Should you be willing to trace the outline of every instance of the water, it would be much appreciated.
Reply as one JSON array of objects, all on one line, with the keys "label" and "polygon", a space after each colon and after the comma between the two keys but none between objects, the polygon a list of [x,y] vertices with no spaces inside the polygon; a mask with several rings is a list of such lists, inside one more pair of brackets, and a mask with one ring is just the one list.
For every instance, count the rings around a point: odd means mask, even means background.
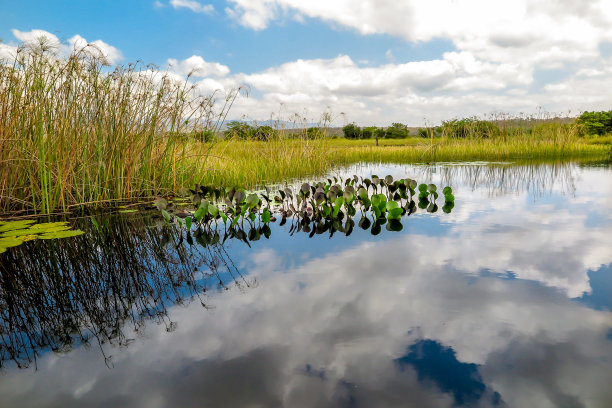
[{"label": "water", "polygon": [[457,201],[451,214],[418,212],[402,219],[403,231],[373,235],[356,227],[351,235],[290,233],[290,226],[274,224],[269,237],[247,244],[236,239],[204,247],[181,242],[159,221],[146,215],[101,218],[97,230],[88,219],[78,221],[87,234],[70,240],[29,242],[4,254],[2,265],[0,406],[278,407],[396,407],[502,406],[519,407],[612,407],[612,173],[612,167],[569,164],[526,166],[473,164],[466,165],[420,166],[358,166],[338,172],[344,174],[409,176],[420,181],[452,186]]}]

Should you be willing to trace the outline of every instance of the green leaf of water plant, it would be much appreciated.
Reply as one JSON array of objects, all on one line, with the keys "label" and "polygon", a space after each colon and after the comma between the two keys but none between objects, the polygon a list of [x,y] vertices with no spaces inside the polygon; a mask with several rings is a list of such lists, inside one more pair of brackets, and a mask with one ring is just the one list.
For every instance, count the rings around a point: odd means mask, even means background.
[{"label": "green leaf of water plant", "polygon": [[342,197],[337,197],[334,203],[334,206],[332,214],[334,218],[337,217],[338,214],[341,208],[344,203],[344,198]]},{"label": "green leaf of water plant", "polygon": [[400,207],[396,208],[394,208],[389,211],[387,217],[390,220],[400,219],[403,212],[403,209]]},{"label": "green leaf of water plant", "polygon": [[451,213],[452,210],[454,206],[454,203],[452,202],[446,202],[442,208],[443,212],[446,213]]},{"label": "green leaf of water plant", "polygon": [[427,192],[427,185],[425,184],[421,184],[418,186],[418,190],[422,193]]},{"label": "green leaf of water plant", "polygon": [[35,223],[35,220],[19,220],[17,221],[3,221],[0,225],[0,232],[22,229],[29,227],[30,225]]},{"label": "green leaf of water plant", "polygon": [[451,193],[445,195],[445,202],[454,203],[455,198],[453,194]]},{"label": "green leaf of water plant", "polygon": [[192,224],[192,218],[193,217],[189,216],[185,218],[185,225],[188,231],[189,229],[190,231]]},{"label": "green leaf of water plant", "polygon": [[159,197],[153,201],[153,203],[160,211],[162,210],[166,210],[168,205],[168,201],[165,198]]},{"label": "green leaf of water plant", "polygon": [[51,232],[42,234],[37,237],[40,239],[50,239],[65,238],[72,237],[84,234],[84,232],[80,230],[64,230],[66,231]]},{"label": "green leaf of water plant", "polygon": [[213,204],[209,204],[208,207],[208,211],[210,215],[214,218],[216,218],[219,213],[219,210],[217,206]]},{"label": "green leaf of water plant", "polygon": [[442,191],[445,196],[449,194],[452,194],[452,188],[449,186],[445,186],[447,187],[444,187],[443,191]]},{"label": "green leaf of water plant", "polygon": [[354,194],[352,192],[345,190],[343,193],[343,197],[346,203],[350,203],[354,198]]},{"label": "green leaf of water plant", "polygon": [[386,203],[386,209],[387,211],[391,211],[391,210],[399,208],[399,204],[395,201],[389,201],[387,202]]},{"label": "green leaf of water plant", "polygon": [[208,211],[208,203],[205,201],[201,203],[199,207],[194,214],[193,217],[197,222],[200,222],[207,213]]},{"label": "green leaf of water plant", "polygon": [[437,186],[434,184],[428,184],[427,186],[427,190],[432,193],[437,191]]},{"label": "green leaf of water plant", "polygon": [[167,223],[170,223],[172,218],[172,217],[166,210],[162,209],[161,212],[163,217]]},{"label": "green leaf of water plant", "polygon": [[255,194],[249,194],[246,199],[246,203],[249,207],[251,209],[255,207],[259,204],[259,197]]},{"label": "green leaf of water plant", "polygon": [[8,248],[18,246],[22,244],[27,236],[22,236],[24,237],[16,237],[0,238],[0,254],[6,252]]},{"label": "green leaf of water plant", "polygon": [[267,208],[262,211],[262,213],[261,218],[263,223],[269,223],[271,219],[271,213]]}]

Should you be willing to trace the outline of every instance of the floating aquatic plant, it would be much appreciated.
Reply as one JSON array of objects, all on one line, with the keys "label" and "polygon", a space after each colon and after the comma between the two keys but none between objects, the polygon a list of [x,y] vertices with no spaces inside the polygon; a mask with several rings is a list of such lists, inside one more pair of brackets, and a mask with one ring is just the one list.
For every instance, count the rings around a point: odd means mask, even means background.
[{"label": "floating aquatic plant", "polygon": [[[322,182],[304,183],[298,188],[294,190],[287,187],[273,191],[268,187],[261,193],[249,193],[243,189],[232,188],[227,190],[209,186],[196,185],[194,190],[189,190],[189,200],[194,207],[184,208],[185,200],[174,200],[170,202],[164,198],[157,198],[154,203],[168,223],[176,223],[190,231],[195,224],[197,232],[213,223],[223,222],[232,231],[238,231],[237,224],[243,227],[245,221],[253,227],[256,220],[265,225],[276,220],[276,216],[281,218],[280,225],[286,224],[287,219],[299,221],[292,225],[291,232],[299,230],[313,234],[330,231],[331,235],[338,230],[348,235],[352,232],[355,224],[352,218],[360,211],[363,217],[358,226],[366,230],[372,224],[372,234],[377,235],[385,224],[388,231],[398,231],[402,230],[401,217],[416,212],[418,207],[432,213],[438,210],[437,200],[439,196],[436,184],[418,184],[414,179],[406,178],[396,180],[390,175],[383,178],[373,175],[369,178],[360,178],[356,175],[343,180],[335,177]],[[450,213],[454,205],[454,198],[451,187],[445,187],[443,191],[444,199],[443,212]],[[256,240],[262,235],[267,236],[268,228],[260,230],[251,228],[249,234],[237,232],[235,237]]]},{"label": "floating aquatic plant", "polygon": [[36,224],[34,220],[19,220],[15,221],[0,221],[0,253],[5,252],[8,248],[18,246],[27,241],[38,239],[48,239],[67,238],[83,234],[83,231],[71,229],[67,222],[58,222],[40,223]]}]

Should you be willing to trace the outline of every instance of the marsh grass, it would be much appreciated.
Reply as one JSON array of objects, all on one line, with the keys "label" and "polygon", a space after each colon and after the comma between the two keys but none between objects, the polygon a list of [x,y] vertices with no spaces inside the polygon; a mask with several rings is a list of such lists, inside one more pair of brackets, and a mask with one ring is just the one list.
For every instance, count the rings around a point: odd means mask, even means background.
[{"label": "marsh grass", "polygon": [[352,140],[330,138],[328,132],[329,116],[325,117],[319,130],[309,133],[305,123],[302,127],[304,132],[296,134],[294,125],[291,129],[276,128],[268,141],[234,139],[201,141],[201,135],[220,135],[222,124],[240,90],[236,89],[223,96],[202,96],[191,81],[138,64],[108,68],[102,55],[92,44],[63,58],[42,39],[36,47],[20,47],[13,61],[0,62],[0,213],[15,211],[42,213],[71,210],[82,205],[93,206],[169,194],[198,183],[249,188],[309,176],[318,176],[339,165],[363,162],[423,163],[441,161],[478,160],[510,160],[528,158],[581,158],[606,159],[610,153],[610,135],[592,139],[580,137],[579,129],[572,121],[548,122],[519,121],[518,125],[505,119],[498,123],[499,131],[484,139],[468,122],[461,139],[445,134],[425,138],[381,139],[377,147],[374,140]]},{"label": "marsh grass", "polygon": [[18,49],[14,60],[0,65],[0,211],[19,209],[44,213],[67,209],[77,203],[98,203],[149,196],[173,189],[192,180],[207,152],[197,148],[197,159],[189,148],[189,134],[215,127],[224,117],[236,94],[229,94],[219,112],[214,110],[214,96],[199,96],[189,82],[177,80],[170,74],[135,64],[108,69],[102,56],[92,44],[63,58],[42,39],[36,46],[24,46]]}]

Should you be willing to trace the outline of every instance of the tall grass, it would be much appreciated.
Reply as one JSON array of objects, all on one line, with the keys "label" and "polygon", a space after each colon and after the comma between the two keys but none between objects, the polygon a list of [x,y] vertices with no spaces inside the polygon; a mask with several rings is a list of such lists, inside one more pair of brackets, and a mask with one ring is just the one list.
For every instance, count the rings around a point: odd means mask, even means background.
[{"label": "tall grass", "polygon": [[215,103],[215,96],[201,96],[191,81],[136,64],[109,69],[100,53],[91,45],[64,58],[42,41],[35,47],[21,47],[10,63],[0,63],[0,213],[15,210],[43,213],[68,210],[78,205],[91,205],[171,193],[197,184],[250,187],[324,173],[334,166],[359,162],[392,162],[401,163],[470,160],[510,160],[528,158],[606,158],[609,154],[609,140],[604,137],[591,141],[579,137],[579,130],[570,122],[536,123],[530,126],[506,126],[509,122],[483,137],[477,126],[468,121],[459,137],[447,131],[436,137],[381,140],[380,146],[374,146],[374,140],[331,139],[327,137],[328,115],[323,121],[322,132],[308,132],[304,123],[302,136],[295,137],[295,126],[289,129],[279,128],[264,138],[268,141],[239,140],[207,141],[209,135],[220,135],[220,127],[239,90],[233,90]]},{"label": "tall grass", "polygon": [[42,39],[36,46],[24,46],[18,49],[14,60],[0,65],[0,212],[18,208],[45,213],[66,209],[77,203],[98,203],[112,200],[132,198],[160,193],[192,181],[206,152],[199,148],[197,161],[188,149],[188,138],[180,136],[214,127],[222,120],[236,94],[229,94],[219,112],[214,110],[214,96],[198,96],[190,82],[177,80],[170,74],[135,64],[108,69],[102,55],[92,44],[63,58]]}]

